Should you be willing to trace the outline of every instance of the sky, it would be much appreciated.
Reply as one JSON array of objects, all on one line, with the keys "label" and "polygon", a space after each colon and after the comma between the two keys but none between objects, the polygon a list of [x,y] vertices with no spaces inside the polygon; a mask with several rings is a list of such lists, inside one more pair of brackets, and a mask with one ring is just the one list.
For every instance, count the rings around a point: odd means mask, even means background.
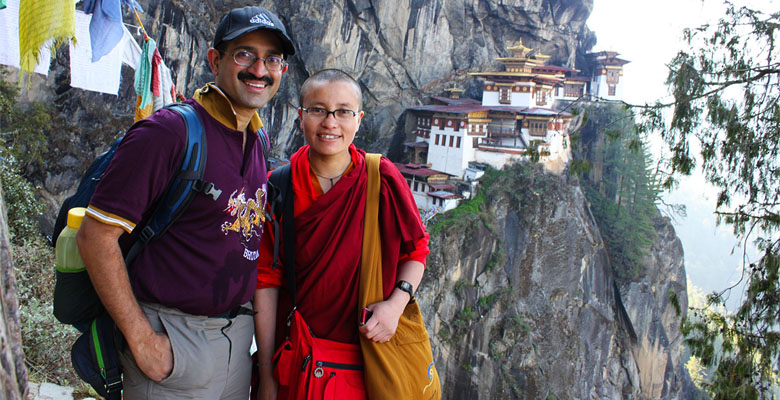
[{"label": "sky", "polygon": [[[593,51],[611,50],[620,53],[620,57],[631,62],[624,67],[624,100],[633,104],[641,104],[653,102],[668,95],[664,82],[668,72],[666,65],[683,46],[682,33],[684,28],[698,26],[707,22],[714,22],[725,13],[721,0],[594,0],[594,9],[586,24],[596,34],[598,41]],[[717,191],[706,182],[699,171],[693,175],[682,179],[678,189],[663,196],[666,202],[686,204],[688,217],[673,221],[676,231],[682,242],[685,254],[685,265],[689,282],[701,288],[706,293],[723,290],[737,282],[741,275],[743,249],[728,226],[717,226],[714,213]],[[780,10],[780,0],[735,0],[734,5],[745,5],[760,10],[774,12]],[[732,293],[727,304],[732,311],[740,299],[739,293]],[[748,245],[748,262],[756,261],[755,250]]]}]

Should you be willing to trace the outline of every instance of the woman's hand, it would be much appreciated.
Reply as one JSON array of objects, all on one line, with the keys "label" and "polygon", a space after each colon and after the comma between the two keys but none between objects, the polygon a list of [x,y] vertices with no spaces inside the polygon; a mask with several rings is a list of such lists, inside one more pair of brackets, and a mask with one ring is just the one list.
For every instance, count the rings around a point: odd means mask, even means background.
[{"label": "woman's hand", "polygon": [[366,338],[378,343],[383,343],[387,342],[392,338],[396,331],[399,319],[409,301],[409,295],[405,292],[396,289],[387,300],[369,305],[366,308],[373,313],[366,323],[358,328],[359,330]]}]

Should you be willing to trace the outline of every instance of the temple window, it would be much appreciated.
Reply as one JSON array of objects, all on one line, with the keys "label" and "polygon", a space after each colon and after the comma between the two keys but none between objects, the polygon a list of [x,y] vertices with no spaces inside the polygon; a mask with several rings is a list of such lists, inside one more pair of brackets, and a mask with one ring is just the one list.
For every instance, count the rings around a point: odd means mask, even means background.
[{"label": "temple window", "polygon": [[564,88],[564,96],[567,97],[580,97],[582,94],[582,86],[570,84],[566,84]]},{"label": "temple window", "polygon": [[618,83],[619,79],[619,71],[617,70],[608,70],[607,73],[607,83],[610,84],[614,84]]},{"label": "temple window", "polygon": [[499,90],[499,103],[502,104],[510,104],[510,92],[509,88],[501,87]]},{"label": "temple window", "polygon": [[547,128],[548,126],[546,121],[531,121],[529,126],[530,134],[536,136],[546,136],[547,132]]},{"label": "temple window", "polygon": [[536,94],[536,101],[537,105],[544,105],[547,103],[546,99],[546,95],[547,95],[546,91],[542,89],[537,89]]}]

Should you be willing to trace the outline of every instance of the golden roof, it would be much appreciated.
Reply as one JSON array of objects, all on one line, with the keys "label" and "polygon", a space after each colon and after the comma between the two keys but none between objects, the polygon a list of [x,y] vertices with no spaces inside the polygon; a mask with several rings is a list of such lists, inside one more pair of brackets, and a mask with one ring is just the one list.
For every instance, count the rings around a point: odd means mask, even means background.
[{"label": "golden roof", "polygon": [[456,83],[453,83],[452,87],[444,89],[445,92],[454,93],[461,93],[465,91],[466,90],[458,88]]},{"label": "golden roof", "polygon": [[528,54],[532,51],[532,49],[527,47],[522,44],[522,39],[518,39],[518,40],[515,45],[506,48],[511,51],[512,51],[517,58],[526,58]]}]

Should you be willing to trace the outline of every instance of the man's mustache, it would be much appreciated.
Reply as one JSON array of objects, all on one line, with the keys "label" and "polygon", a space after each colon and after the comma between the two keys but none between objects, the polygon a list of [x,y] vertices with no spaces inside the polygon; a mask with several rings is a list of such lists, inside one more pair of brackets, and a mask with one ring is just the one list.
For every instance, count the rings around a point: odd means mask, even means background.
[{"label": "man's mustache", "polygon": [[248,72],[244,71],[240,72],[239,72],[237,76],[239,80],[250,80],[261,81],[265,82],[268,86],[272,86],[274,82],[272,78],[268,76],[258,77]]}]

